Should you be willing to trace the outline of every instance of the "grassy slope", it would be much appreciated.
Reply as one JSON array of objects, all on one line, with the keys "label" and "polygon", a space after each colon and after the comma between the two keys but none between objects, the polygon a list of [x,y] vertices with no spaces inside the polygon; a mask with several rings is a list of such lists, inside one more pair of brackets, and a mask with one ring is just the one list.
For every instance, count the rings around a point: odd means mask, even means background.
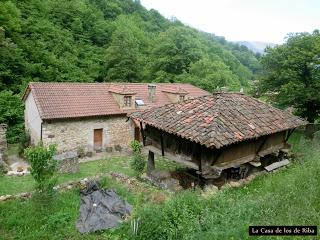
[{"label": "grassy slope", "polygon": [[[308,142],[302,141],[297,146],[296,151],[303,152],[304,156],[287,168],[274,173],[259,177],[247,186],[240,188],[223,191],[208,199],[201,198],[196,191],[179,194],[162,204],[150,203],[150,195],[154,193],[153,189],[147,189],[143,193],[132,190],[110,180],[106,183],[113,188],[130,203],[135,206],[134,217],[141,217],[140,234],[135,238],[146,239],[163,239],[167,237],[182,239],[248,239],[247,233],[248,225],[320,225],[320,155],[319,144],[314,145]],[[72,191],[59,195],[50,209],[46,209],[44,214],[38,209],[32,201],[20,202],[16,201],[0,204],[0,238],[7,239],[13,238],[28,239],[132,239],[129,223],[116,230],[82,236],[76,232],[74,225],[78,214],[79,198],[77,191]],[[282,239],[273,237],[264,237],[261,239]],[[299,139],[295,138],[294,142],[298,143]],[[300,237],[296,239],[306,239]]]},{"label": "grassy slope", "polygon": [[304,145],[305,157],[286,169],[270,174],[261,177],[247,186],[241,189],[231,189],[220,194],[209,201],[209,213],[205,222],[201,231],[194,234],[194,238],[202,239],[229,238],[239,238],[243,239],[248,238],[247,231],[249,225],[320,225],[320,157],[320,152],[313,153],[307,150],[310,146]]}]

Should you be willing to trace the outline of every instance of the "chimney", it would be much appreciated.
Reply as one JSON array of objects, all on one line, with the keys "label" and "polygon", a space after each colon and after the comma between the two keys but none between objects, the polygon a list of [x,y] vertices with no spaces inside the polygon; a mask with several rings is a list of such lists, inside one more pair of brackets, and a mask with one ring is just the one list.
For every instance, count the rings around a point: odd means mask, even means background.
[{"label": "chimney", "polygon": [[154,84],[148,84],[148,97],[149,101],[153,102],[151,103],[155,102],[156,94],[156,85]]}]

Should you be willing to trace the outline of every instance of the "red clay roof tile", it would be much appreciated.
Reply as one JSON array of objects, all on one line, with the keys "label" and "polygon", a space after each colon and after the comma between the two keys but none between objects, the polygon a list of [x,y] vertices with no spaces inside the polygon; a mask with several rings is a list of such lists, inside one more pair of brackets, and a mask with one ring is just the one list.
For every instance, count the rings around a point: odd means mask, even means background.
[{"label": "red clay roof tile", "polygon": [[292,115],[287,112],[277,109],[254,98],[238,93],[217,93],[217,94],[190,99],[180,103],[170,104],[163,106],[150,109],[143,112],[138,112],[129,114],[130,117],[134,119],[162,130],[179,136],[201,144],[211,148],[217,148],[248,139],[256,138],[261,136],[295,128],[299,126],[307,124],[307,121]]},{"label": "red clay roof tile", "polygon": [[24,99],[28,96],[29,92],[32,92],[38,109],[40,114],[41,118],[47,120],[52,119],[75,118],[84,117],[103,116],[119,114],[124,114],[137,110],[122,110],[112,96],[112,91],[121,94],[135,94],[136,99],[142,99],[147,107],[161,106],[171,102],[167,95],[163,90],[171,90],[181,89],[189,94],[186,96],[195,97],[206,95],[210,93],[189,84],[164,84],[162,83],[156,84],[156,94],[155,101],[151,102],[148,98],[148,83],[49,83],[39,82],[37,83],[29,83],[28,87],[25,94]]}]

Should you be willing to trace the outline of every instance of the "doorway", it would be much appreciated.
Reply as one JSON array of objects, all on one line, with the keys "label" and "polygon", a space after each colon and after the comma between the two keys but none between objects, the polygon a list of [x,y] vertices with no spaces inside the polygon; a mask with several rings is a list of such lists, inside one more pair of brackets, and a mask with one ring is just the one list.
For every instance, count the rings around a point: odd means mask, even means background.
[{"label": "doorway", "polygon": [[103,137],[103,129],[94,129],[94,150],[99,151],[103,150],[102,149]]}]

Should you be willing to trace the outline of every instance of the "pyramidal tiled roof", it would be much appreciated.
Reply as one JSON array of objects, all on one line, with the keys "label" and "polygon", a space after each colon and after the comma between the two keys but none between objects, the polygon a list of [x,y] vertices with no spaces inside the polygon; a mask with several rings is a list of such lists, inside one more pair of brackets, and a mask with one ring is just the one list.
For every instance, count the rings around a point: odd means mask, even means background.
[{"label": "pyramidal tiled roof", "polygon": [[240,93],[219,93],[208,96],[204,96],[184,101],[180,103],[170,104],[150,109],[143,112],[130,113],[129,116],[135,120],[141,121],[164,131],[198,143],[210,148],[217,148],[248,139],[251,139],[298,127],[307,124],[307,121],[292,115],[290,113],[280,110],[253,98]]}]

